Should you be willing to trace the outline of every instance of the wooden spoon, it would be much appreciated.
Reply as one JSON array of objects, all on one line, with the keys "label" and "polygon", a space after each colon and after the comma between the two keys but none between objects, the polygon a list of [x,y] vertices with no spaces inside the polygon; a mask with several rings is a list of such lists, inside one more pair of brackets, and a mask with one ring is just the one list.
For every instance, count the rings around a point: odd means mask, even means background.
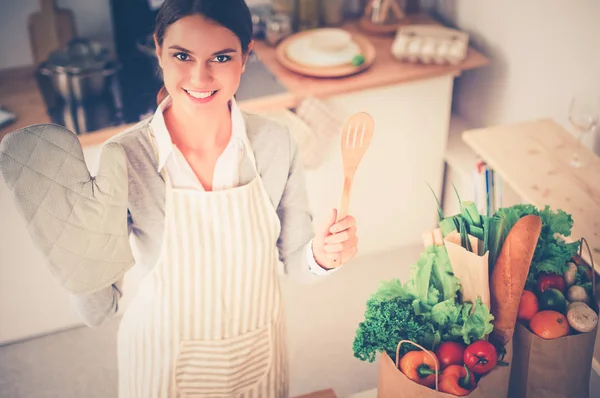
[{"label": "wooden spoon", "polygon": [[[367,113],[361,112],[353,115],[347,120],[342,130],[341,141],[341,147],[344,176],[343,190],[340,205],[337,214],[336,223],[347,216],[350,199],[350,195],[355,173],[371,141],[374,131],[374,119]],[[337,265],[340,262],[336,260],[333,263]]]}]

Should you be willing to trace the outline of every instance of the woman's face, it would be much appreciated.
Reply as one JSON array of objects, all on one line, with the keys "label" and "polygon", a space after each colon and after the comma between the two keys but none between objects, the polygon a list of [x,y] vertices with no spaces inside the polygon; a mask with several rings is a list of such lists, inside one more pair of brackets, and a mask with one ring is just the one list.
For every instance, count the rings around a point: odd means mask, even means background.
[{"label": "woman's face", "polygon": [[164,84],[172,99],[174,105],[192,115],[196,115],[200,112],[213,111],[222,107],[232,98],[239,86],[241,75],[245,68],[246,54],[242,52],[240,40],[232,31],[199,15],[181,18],[166,29],[162,46],[156,45],[158,61],[163,72]]}]

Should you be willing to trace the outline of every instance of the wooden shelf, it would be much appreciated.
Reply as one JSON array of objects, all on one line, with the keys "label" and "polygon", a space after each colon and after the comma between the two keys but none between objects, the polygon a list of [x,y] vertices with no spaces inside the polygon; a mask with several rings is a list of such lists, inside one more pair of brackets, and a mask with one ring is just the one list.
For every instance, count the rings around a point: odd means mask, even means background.
[{"label": "wooden shelf", "polygon": [[[480,157],[502,177],[505,184],[510,185],[523,200],[540,208],[548,205],[554,210],[560,209],[572,215],[574,222],[571,236],[567,238],[570,242],[585,237],[591,249],[596,272],[600,272],[600,158],[586,147],[582,148],[580,156],[583,167],[575,168],[569,165],[573,153],[577,148],[577,141],[569,132],[553,120],[543,119],[523,123],[470,130],[464,132],[461,137]],[[582,256],[586,261],[591,262],[585,249]]]}]

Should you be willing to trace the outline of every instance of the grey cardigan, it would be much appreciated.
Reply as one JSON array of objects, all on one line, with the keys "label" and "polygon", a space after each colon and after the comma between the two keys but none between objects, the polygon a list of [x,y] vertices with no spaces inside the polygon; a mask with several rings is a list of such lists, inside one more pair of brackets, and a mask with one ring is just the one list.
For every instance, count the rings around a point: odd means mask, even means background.
[{"label": "grey cardigan", "polygon": [[[271,202],[281,221],[281,232],[277,244],[285,273],[298,281],[307,282],[316,277],[309,269],[304,248],[313,237],[312,215],[310,211],[298,149],[288,130],[274,121],[257,115],[242,112],[249,141],[255,155],[257,169]],[[115,143],[122,147],[126,154],[128,178],[128,204],[130,240],[135,260],[148,272],[153,268],[158,259],[164,228],[165,181],[157,169],[157,158],[149,137],[152,132],[149,118],[106,142]],[[82,295],[71,294],[72,301],[79,316],[87,326],[97,326],[116,314],[122,293],[123,279],[106,288],[90,294]],[[249,157],[245,156],[242,162],[240,185],[247,184],[256,176]]]}]

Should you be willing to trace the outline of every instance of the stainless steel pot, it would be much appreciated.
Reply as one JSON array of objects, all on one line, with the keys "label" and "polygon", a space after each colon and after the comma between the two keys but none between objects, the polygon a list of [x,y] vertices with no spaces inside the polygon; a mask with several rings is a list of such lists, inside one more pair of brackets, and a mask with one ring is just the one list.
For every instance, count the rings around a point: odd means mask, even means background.
[{"label": "stainless steel pot", "polygon": [[85,39],[77,38],[72,41],[63,49],[53,52],[47,61],[40,66],[39,72],[43,75],[49,77],[56,92],[67,102],[83,102],[103,94],[108,90],[110,78],[114,76],[119,68],[117,62],[111,59],[109,52],[98,44]]},{"label": "stainless steel pot", "polygon": [[47,76],[51,79],[54,90],[67,102],[82,102],[101,95],[107,91],[109,86],[108,81],[119,69],[117,65],[109,66],[100,70],[77,74],[71,74],[67,72],[61,72],[53,71],[44,64],[41,65],[40,74]]}]

